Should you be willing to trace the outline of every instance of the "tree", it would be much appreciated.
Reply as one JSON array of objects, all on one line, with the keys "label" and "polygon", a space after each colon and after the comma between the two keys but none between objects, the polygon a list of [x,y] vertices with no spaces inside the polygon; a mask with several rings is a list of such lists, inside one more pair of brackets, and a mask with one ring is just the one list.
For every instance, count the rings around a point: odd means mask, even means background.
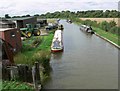
[{"label": "tree", "polygon": [[109,23],[111,28],[117,25],[115,21],[110,21],[110,23]]},{"label": "tree", "polygon": [[26,17],[30,17],[29,13],[27,16],[26,14]]},{"label": "tree", "polygon": [[12,18],[8,15],[10,14],[5,14],[5,18]]},{"label": "tree", "polygon": [[33,15],[37,17],[40,15],[38,14]]}]

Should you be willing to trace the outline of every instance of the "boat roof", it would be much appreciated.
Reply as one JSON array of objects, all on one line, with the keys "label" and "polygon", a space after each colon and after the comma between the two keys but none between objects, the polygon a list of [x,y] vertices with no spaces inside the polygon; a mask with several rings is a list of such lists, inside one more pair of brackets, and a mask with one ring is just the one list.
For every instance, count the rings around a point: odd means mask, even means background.
[{"label": "boat roof", "polygon": [[55,33],[62,33],[62,30],[56,30]]},{"label": "boat roof", "polygon": [[61,35],[62,31],[60,30],[56,30],[54,36],[56,36]]},{"label": "boat roof", "polygon": [[85,25],[80,25],[83,27],[89,28],[89,26]]},{"label": "boat roof", "polygon": [[61,36],[62,30],[56,30],[54,36],[54,41],[57,37],[59,41],[61,41],[62,35]]}]

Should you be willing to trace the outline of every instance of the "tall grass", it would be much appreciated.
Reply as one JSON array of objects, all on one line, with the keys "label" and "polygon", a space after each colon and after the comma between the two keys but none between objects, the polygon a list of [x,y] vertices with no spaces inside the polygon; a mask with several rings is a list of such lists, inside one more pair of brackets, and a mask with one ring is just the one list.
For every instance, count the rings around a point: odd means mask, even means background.
[{"label": "tall grass", "polygon": [[[41,78],[43,83],[49,76],[50,71],[51,69],[49,61],[50,61],[50,52],[51,54],[50,48],[54,34],[54,31],[50,31],[48,36],[36,37],[38,38],[34,37],[30,38],[24,41],[23,42],[23,47],[21,52],[19,52],[16,56],[15,54],[14,60],[16,64],[25,64],[31,66],[33,66],[36,61],[40,63],[41,67],[43,68],[40,73],[41,73],[40,76],[41,74]],[[35,47],[34,48],[33,44],[37,44],[38,42],[39,41],[41,42]]]},{"label": "tall grass", "polygon": [[[25,64],[32,65],[35,61],[39,61],[40,63],[40,60],[46,61],[44,60],[49,60],[50,56],[50,48],[53,36],[53,33],[52,33],[47,36],[43,36],[42,38],[40,37],[34,38],[34,37],[30,39],[28,39],[24,41],[23,40],[23,44],[22,51],[20,52],[14,57],[15,63],[20,64]],[[38,47],[33,47],[35,46],[33,45],[37,43],[38,43],[40,44],[36,46]]]}]

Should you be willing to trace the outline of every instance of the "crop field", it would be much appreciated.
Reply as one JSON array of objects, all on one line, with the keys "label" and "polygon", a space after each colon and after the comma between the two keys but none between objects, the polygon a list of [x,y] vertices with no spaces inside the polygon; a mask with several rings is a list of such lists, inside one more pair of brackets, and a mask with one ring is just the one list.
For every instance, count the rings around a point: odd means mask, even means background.
[{"label": "crop field", "polygon": [[56,19],[55,18],[53,19],[47,19],[47,22],[50,23],[56,23]]},{"label": "crop field", "polygon": [[82,20],[86,20],[97,21],[99,23],[103,21],[108,21],[106,22],[115,21],[116,22],[117,26],[120,26],[120,18],[79,18]]}]

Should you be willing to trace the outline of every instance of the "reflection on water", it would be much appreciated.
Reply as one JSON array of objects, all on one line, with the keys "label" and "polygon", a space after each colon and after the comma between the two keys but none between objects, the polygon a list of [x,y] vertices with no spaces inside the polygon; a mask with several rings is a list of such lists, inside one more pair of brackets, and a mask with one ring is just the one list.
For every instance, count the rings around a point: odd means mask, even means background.
[{"label": "reflection on water", "polygon": [[51,59],[60,60],[62,56],[63,53],[62,52],[58,53],[60,52],[56,53],[52,53],[51,55]]},{"label": "reflection on water", "polygon": [[44,87],[44,88],[49,89],[114,89],[118,88],[118,49],[109,43],[94,35],[85,34],[87,33],[81,31],[78,26],[73,24],[69,24],[64,21],[61,21],[61,22],[64,26],[63,36],[64,48],[64,52],[62,53],[51,54],[51,59],[50,63],[52,68],[51,77],[51,78],[48,82]]}]

